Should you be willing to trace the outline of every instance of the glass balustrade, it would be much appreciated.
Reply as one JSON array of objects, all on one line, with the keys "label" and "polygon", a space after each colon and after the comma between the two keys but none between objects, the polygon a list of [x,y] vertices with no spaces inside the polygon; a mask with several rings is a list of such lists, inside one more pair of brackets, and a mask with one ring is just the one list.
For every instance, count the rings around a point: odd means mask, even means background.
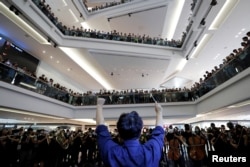
[{"label": "glass balustrade", "polygon": [[140,91],[136,92],[118,91],[111,93],[105,93],[101,94],[97,92],[92,94],[86,93],[82,95],[75,95],[68,92],[55,87],[39,79],[12,67],[6,64],[0,63],[0,80],[7,83],[18,86],[23,88],[58,100],[69,104],[78,106],[85,105],[96,105],[96,101],[97,97],[102,97],[106,99],[105,104],[130,104],[151,103],[155,100],[159,102],[182,102],[193,101],[207,93],[228,80],[236,75],[250,66],[250,48],[246,48],[238,57],[223,65],[219,70],[214,73],[207,79],[197,85],[190,90],[182,91],[177,90],[175,91],[166,89],[162,90],[144,91]]}]

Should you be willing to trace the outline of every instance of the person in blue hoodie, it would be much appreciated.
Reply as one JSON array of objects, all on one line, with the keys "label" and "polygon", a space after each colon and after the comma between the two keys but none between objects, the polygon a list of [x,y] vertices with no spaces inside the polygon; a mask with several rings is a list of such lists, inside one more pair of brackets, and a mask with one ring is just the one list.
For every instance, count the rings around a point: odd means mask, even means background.
[{"label": "person in blue hoodie", "polygon": [[161,105],[156,102],[155,104],[156,120],[156,126],[153,130],[149,139],[146,143],[142,144],[139,140],[143,126],[143,122],[142,119],[136,111],[133,111],[129,113],[125,113],[121,114],[118,120],[117,125],[119,136],[122,142],[115,142],[112,137],[108,129],[105,125],[103,113],[103,104],[105,103],[105,99],[101,98],[97,98],[96,121],[96,125],[97,143],[101,158],[105,166],[110,167],[158,167],[162,156],[162,151],[164,143],[164,134],[163,124],[162,109]]}]

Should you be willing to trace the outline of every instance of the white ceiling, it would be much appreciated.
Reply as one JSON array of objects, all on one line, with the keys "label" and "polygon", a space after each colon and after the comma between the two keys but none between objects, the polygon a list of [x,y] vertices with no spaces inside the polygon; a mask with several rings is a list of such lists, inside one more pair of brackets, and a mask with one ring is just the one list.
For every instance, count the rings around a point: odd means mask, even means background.
[{"label": "white ceiling", "polygon": [[[212,10],[206,21],[207,23],[205,31],[211,33],[212,37],[207,44],[201,51],[198,57],[193,59],[189,59],[182,71],[174,71],[180,61],[180,56],[163,59],[156,59],[152,57],[124,56],[124,54],[105,53],[91,51],[86,48],[74,48],[79,52],[84,53],[94,61],[98,71],[108,80],[115,85],[117,90],[132,89],[160,89],[160,85],[168,79],[164,86],[170,88],[188,86],[199,80],[207,70],[210,72],[213,67],[222,63],[222,59],[229,55],[233,49],[240,47],[241,38],[250,30],[250,23],[246,18],[250,13],[249,7],[250,1],[246,0],[240,0],[227,17],[218,30],[212,31],[208,30],[209,25],[215,17],[213,13],[218,13],[219,9],[223,6],[225,0],[221,0]],[[90,15],[86,20],[80,16],[79,11],[71,1],[60,1],[46,0],[46,3],[50,5],[55,14],[65,25],[78,27],[83,26],[79,23],[86,21],[90,28],[107,32],[114,30],[125,33],[146,34],[152,37],[166,37],[167,20],[165,20],[166,16],[171,9],[174,2],[173,0],[162,0],[150,1],[134,0],[133,3],[140,3],[139,7],[134,8],[134,5],[129,6],[129,2],[125,8],[116,6],[104,11],[100,11],[95,15]],[[58,47],[56,48],[50,45],[42,45],[29,36],[1,13],[0,18],[1,22],[0,27],[0,33],[7,38],[26,51],[38,58],[42,63],[43,67],[47,67],[49,71],[38,70],[38,74],[45,73],[48,78],[52,78],[63,85],[74,90],[85,92],[89,90],[98,91],[104,87],[87,73],[63,52]],[[190,15],[190,5],[193,0],[185,0],[184,7],[173,38],[180,39],[183,31],[185,31]],[[130,17],[126,15],[112,19],[108,23],[107,18],[116,16],[120,13],[129,13],[138,11],[140,9],[150,9],[146,11],[133,14]],[[69,8],[73,11],[80,21],[77,23],[70,13]],[[111,72],[113,72],[114,76],[110,76]],[[71,71],[66,70],[70,67]],[[88,5],[93,6],[90,2]],[[108,49],[112,50],[112,46]],[[152,9],[154,7],[158,9]]]},{"label": "white ceiling", "polygon": [[[126,53],[115,54],[110,52],[93,52],[85,48],[73,48],[93,60],[93,66],[108,80],[115,85],[115,90],[132,89],[143,89],[160,88],[161,84],[168,80],[165,85],[169,88],[188,86],[197,81],[205,74],[205,71],[211,71],[215,66],[220,64],[225,57],[230,54],[233,49],[240,47],[241,39],[250,28],[250,23],[243,19],[245,16],[249,15],[250,11],[246,7],[250,5],[249,1],[244,0],[239,2],[218,30],[214,31],[208,31],[209,24],[205,31],[212,33],[212,37],[206,46],[201,51],[198,57],[193,59],[189,59],[182,71],[175,72],[177,66],[181,59],[181,56],[172,56],[165,59],[158,59],[134,55],[126,56]],[[38,75],[44,73],[48,78],[52,78],[56,81],[67,87],[77,91],[85,92],[89,90],[96,91],[105,88],[81,68],[58,48],[55,48],[49,45],[42,45],[30,37],[23,31],[1,14],[0,16],[3,23],[0,27],[0,33],[8,38],[19,46],[39,59],[43,65],[43,70],[38,68]],[[91,29],[101,30],[108,32],[115,30],[119,32],[130,32],[136,34],[146,34],[152,37],[164,37],[164,34],[166,26],[164,20],[166,16],[168,9],[174,1],[168,1],[160,0],[148,6],[142,4],[149,2],[137,0],[146,9],[151,9],[153,4],[158,3],[159,8],[133,14],[130,16],[123,16],[111,19],[110,23],[106,20],[111,14],[106,12],[88,17],[86,21]],[[75,21],[69,11],[70,8],[75,14],[75,16],[81,16],[72,1],[60,1],[46,0],[46,3],[50,5],[56,16],[66,25],[80,27],[84,19],[79,17],[79,22]],[[187,25],[190,14],[190,5],[193,0],[185,0],[184,7],[173,38],[179,40]],[[139,11],[133,8],[133,6],[129,6],[124,9],[117,8],[123,12]],[[224,3],[224,0],[217,3],[214,10],[217,12]],[[215,17],[212,10],[206,22],[211,23],[211,19]],[[48,65],[48,70],[44,72],[44,64]],[[116,75],[111,78],[111,71]],[[66,7],[63,2],[68,2]],[[161,4],[165,4],[165,7],[161,7]],[[70,84],[65,80],[71,80]],[[113,50],[111,46],[108,50]],[[236,34],[240,37],[235,38]],[[145,77],[141,76],[146,73]],[[70,67],[71,71],[67,71]]]}]

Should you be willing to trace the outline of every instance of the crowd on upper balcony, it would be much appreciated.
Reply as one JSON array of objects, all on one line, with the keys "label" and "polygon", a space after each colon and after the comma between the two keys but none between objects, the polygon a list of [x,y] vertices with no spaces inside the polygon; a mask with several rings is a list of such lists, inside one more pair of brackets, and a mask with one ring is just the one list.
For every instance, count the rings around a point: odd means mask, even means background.
[{"label": "crowd on upper balcony", "polygon": [[[71,89],[65,87],[58,83],[53,83],[54,81],[51,77],[49,80],[43,75],[38,77],[38,79],[51,87],[58,89],[64,92],[67,98],[63,97],[64,101],[74,105],[80,105],[84,104],[91,105],[95,103],[91,97],[102,96],[108,97],[111,95],[113,96],[112,100],[110,99],[106,99],[106,103],[113,104],[126,103],[124,104],[133,103],[142,103],[152,102],[152,99],[148,96],[152,93],[155,95],[157,100],[161,102],[189,101],[195,100],[208,92],[214,88],[248,67],[249,67],[250,63],[250,59],[249,52],[250,51],[246,52],[247,48],[249,51],[250,32],[247,32],[245,37],[242,38],[241,47],[233,50],[223,61],[223,62],[210,71],[206,71],[202,78],[191,86],[191,88],[170,88],[158,90],[153,89],[151,90],[101,90],[96,92],[92,91],[88,91],[84,93],[76,92]],[[28,75],[36,78],[35,74],[30,72],[26,67],[20,68],[17,63],[11,63],[10,60],[2,58],[4,57],[0,53],[0,60],[5,64],[10,66],[19,72],[23,72]],[[47,5],[45,0],[32,0],[39,6],[44,13],[53,14],[49,5]],[[94,37],[96,33],[86,33],[90,37]],[[113,34],[118,34],[115,30]],[[116,35],[111,38],[117,38]],[[192,3],[196,3],[196,0]],[[135,95],[141,95],[137,97]],[[14,81],[17,82],[18,80]]]},{"label": "crowd on upper balcony", "polygon": [[8,56],[6,55],[4,56],[0,54],[0,63],[1,63],[10,67],[7,74],[4,76],[1,75],[1,79],[5,78],[4,79],[9,82],[13,81],[14,86],[15,85],[19,85],[21,81],[24,81],[28,83],[31,82],[31,78],[33,78],[33,81],[39,81],[50,86],[52,86],[63,91],[68,91],[74,94],[76,93],[72,91],[72,90],[65,87],[58,83],[54,83],[54,81],[52,78],[48,79],[43,73],[41,76],[37,77],[36,73],[31,71],[25,66],[23,66],[21,67],[17,62],[13,62],[5,56]]},{"label": "crowd on upper balcony", "polygon": [[242,42],[240,43],[241,47],[233,49],[231,53],[222,60],[222,63],[217,66],[214,67],[210,72],[206,71],[202,78],[197,82],[194,83],[193,88],[204,88],[203,92],[200,93],[203,94],[209,91],[237,74],[250,66],[250,57],[249,53],[250,43],[250,31],[245,34],[247,35],[242,38]]},{"label": "crowd on upper balcony", "polygon": [[88,0],[83,0],[83,5],[84,3],[85,7],[88,11],[89,12],[93,12],[97,11],[111,7],[118,5],[119,5],[133,1],[134,0],[124,0],[109,2],[103,3],[100,5],[94,7],[90,7],[86,4],[88,4]]},{"label": "crowd on upper balcony", "polygon": [[[94,12],[104,9],[118,5],[119,5],[130,2],[134,1],[132,0],[124,0],[109,2],[103,3],[97,6],[93,7],[89,7],[88,4],[88,0],[82,0],[84,5],[85,5],[85,7],[88,11],[89,12]],[[197,3],[197,0],[193,0],[193,2],[191,4],[191,11],[193,11]]]},{"label": "crowd on upper balcony", "polygon": [[[192,101],[197,99],[216,87],[239,73],[250,66],[250,31],[245,34],[247,35],[242,38],[241,47],[233,50],[226,58],[221,61],[223,62],[210,71],[212,72],[206,71],[202,78],[191,86],[191,88],[173,88],[145,90],[141,89],[115,90],[88,91],[84,93],[74,91],[65,87],[58,83],[54,83],[54,81],[51,77],[48,81],[48,77],[43,74],[36,78],[36,74],[32,73],[25,67],[20,68],[16,62],[12,63],[6,56],[0,55],[1,64],[2,63],[9,66],[13,69],[8,71],[8,76],[14,80],[15,80],[14,84],[17,85],[23,77],[22,73],[26,73],[25,74],[35,78],[34,80],[42,82],[45,87],[45,89],[41,94],[58,99],[65,102],[75,105],[95,105],[96,97],[102,97],[106,99],[106,104],[124,104],[145,103],[149,103],[154,102],[150,96],[152,93],[157,101],[162,102]],[[51,90],[51,88],[55,88],[63,92],[60,97]],[[17,70],[22,75],[15,75]],[[3,76],[0,77],[3,79]]]},{"label": "crowd on upper balcony", "polygon": [[168,39],[166,38],[164,39],[160,37],[152,37],[146,34],[136,34],[131,32],[127,33],[119,32],[117,30],[113,30],[109,32],[106,32],[102,30],[91,29],[87,29],[82,27],[70,26],[66,25],[60,20],[58,18],[53,12],[52,9],[49,4],[46,4],[46,0],[32,0],[38,7],[51,21],[64,35],[69,36],[80,37],[89,38],[100,39],[116,41],[128,42],[135,43],[146,44],[164,46],[174,47],[178,48],[182,47],[182,45],[186,37],[186,35],[190,28],[192,24],[192,21],[187,25],[186,30],[182,35],[181,39],[177,40],[173,39]]}]

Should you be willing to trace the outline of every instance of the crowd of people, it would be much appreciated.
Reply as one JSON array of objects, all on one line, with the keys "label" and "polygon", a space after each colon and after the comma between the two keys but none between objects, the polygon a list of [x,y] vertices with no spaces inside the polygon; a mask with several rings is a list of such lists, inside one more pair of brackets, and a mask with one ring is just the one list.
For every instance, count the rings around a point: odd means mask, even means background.
[{"label": "crowd of people", "polygon": [[[1,80],[3,80],[18,85],[22,82],[30,84],[36,87],[37,92],[70,104],[79,106],[80,105],[96,105],[96,98],[100,96],[106,99],[106,104],[124,104],[147,103],[153,103],[152,95],[160,102],[170,102],[189,101],[193,101],[197,99],[232,77],[249,67],[250,63],[249,49],[250,43],[250,32],[247,32],[245,38],[244,36],[240,48],[234,49],[230,55],[226,57],[220,65],[216,66],[210,72],[206,71],[203,77],[189,88],[171,88],[156,90],[157,89],[147,90],[134,89],[128,90],[112,90],[88,91],[84,93],[74,91],[58,83],[54,83],[54,80],[44,75],[38,77],[33,73],[29,71],[26,67],[19,67],[18,63],[10,61],[7,57],[0,54],[1,66]],[[45,0],[33,0],[46,15],[54,17],[50,7]],[[195,6],[196,2],[194,0],[191,6]],[[114,29],[113,35],[117,33]],[[118,38],[114,35],[112,38]],[[12,68],[5,67],[6,65]],[[83,31],[89,31],[88,29]]]},{"label": "crowd of people", "polygon": [[[119,5],[126,3],[134,1],[132,0],[124,0],[109,2],[104,3],[94,7],[90,7],[86,4],[88,4],[88,0],[83,0],[83,5],[84,3],[85,7],[88,11],[89,12],[94,12],[104,9],[118,5]],[[197,3],[197,0],[193,0],[193,2],[191,4],[191,11],[193,11]]]},{"label": "crowd of people", "polygon": [[[119,32],[116,30],[114,30],[110,32],[106,32],[102,30],[90,29],[83,28],[82,26],[80,27],[64,25],[53,12],[49,4],[48,3],[47,5],[45,0],[33,0],[33,1],[38,7],[51,21],[64,35],[71,36],[89,38],[100,39],[117,41],[128,42],[145,44],[156,45],[175,47],[180,48],[182,45],[185,39],[187,32],[183,32],[182,37],[183,38],[179,40],[171,39],[165,39],[158,37],[150,37],[149,35],[143,34],[128,33]],[[189,30],[190,26],[190,24],[189,23],[186,30]]]},{"label": "crowd of people", "polygon": [[[117,163],[122,163],[123,165],[144,163],[145,158],[156,167],[161,167],[165,166],[172,167],[213,167],[214,163],[210,157],[214,155],[224,157],[240,157],[243,163],[247,161],[249,157],[250,135],[250,128],[236,123],[228,122],[217,127],[211,122],[210,127],[204,128],[197,126],[193,127],[189,124],[183,124],[183,128],[179,129],[178,126],[170,125],[162,131],[162,109],[156,102],[156,128],[143,127],[143,123],[137,112],[133,111],[129,113],[122,114],[118,120],[116,128],[108,132],[107,128],[104,124],[104,119],[102,115],[102,104],[119,104],[152,103],[156,101],[161,102],[193,101],[200,97],[232,77],[236,75],[250,66],[250,32],[247,32],[241,44],[242,47],[233,50],[233,52],[223,60],[223,63],[216,67],[210,72],[206,71],[203,77],[190,88],[181,88],[157,90],[136,90],[116,91],[100,90],[100,92],[95,92],[89,91],[83,94],[74,92],[59,84],[55,84],[53,79],[47,79],[45,75],[38,77],[28,71],[26,67],[20,68],[17,63],[12,63],[7,59],[1,59],[0,76],[1,80],[10,79],[13,84],[17,85],[22,81],[30,83],[34,83],[39,87],[44,89],[40,93],[74,105],[97,105],[97,114],[96,118],[97,124],[96,131],[91,128],[84,131],[80,129],[73,131],[59,127],[55,130],[49,131],[42,129],[33,130],[32,126],[27,129],[21,128],[12,129],[4,128],[0,130],[0,148],[1,166],[12,167],[96,167],[112,166]],[[137,148],[143,147],[148,152],[138,157],[128,156],[123,153],[128,152],[138,155],[138,149],[135,150],[135,144]],[[62,91],[60,98],[58,92],[55,94],[55,89]],[[165,141],[160,141],[162,133]],[[111,147],[120,148],[118,151]],[[248,164],[242,163],[242,167]],[[33,82],[29,79],[33,77]],[[221,167],[225,164],[220,163]],[[229,166],[228,162],[225,166]]]},{"label": "crowd of people", "polygon": [[26,67],[20,68],[17,63],[13,63],[7,58],[2,59],[2,61],[0,65],[1,69],[0,74],[0,79],[7,82],[12,83],[14,80],[13,84],[18,85],[23,82],[36,86],[36,91],[41,94],[51,97],[70,104],[78,106],[83,105],[96,105],[96,97],[102,97],[106,99],[105,104],[127,104],[150,103],[154,102],[152,96],[159,102],[173,102],[194,101],[205,94],[234,76],[246,69],[250,66],[250,32],[247,32],[245,37],[242,38],[241,46],[237,49],[233,49],[232,53],[224,59],[220,65],[214,67],[211,71],[212,72],[206,71],[204,75],[200,80],[196,82],[189,88],[184,87],[182,88],[175,88],[157,89],[147,90],[139,89],[117,90],[102,90],[88,91],[84,93],[74,91],[65,87],[58,83],[54,83],[54,80],[52,78],[48,79],[48,77],[43,74],[37,78],[35,74],[29,72]]},{"label": "crowd of people", "polygon": [[[31,127],[27,129],[20,128],[16,129],[9,129],[5,128],[0,130],[0,148],[1,166],[8,167],[37,167],[35,166],[46,167],[104,167],[102,159],[100,156],[97,144],[97,135],[94,129],[89,128],[85,131],[79,130],[74,131],[59,128],[49,132],[42,129],[35,130]],[[185,124],[183,129],[179,129],[173,125],[171,125],[165,128],[165,137],[161,160],[159,167],[167,163],[169,167],[173,166],[186,167],[212,167],[210,156],[212,155],[249,157],[250,128],[245,127],[241,125],[228,122],[227,124],[223,124],[219,127],[215,127],[213,122],[210,127],[203,129],[197,126],[193,127],[189,124]],[[144,127],[139,137],[140,144],[146,143],[150,139],[153,129]],[[113,141],[122,144],[122,141],[116,128],[111,133]]]},{"label": "crowd of people", "polygon": [[87,3],[88,5],[88,0],[83,0],[83,5],[84,3],[85,7],[88,11],[88,12],[92,13],[91,12],[101,11],[100,10],[104,9],[118,5],[119,5],[126,3],[134,1],[132,0],[124,0],[109,2],[103,3],[97,6],[91,7],[88,6]]},{"label": "crowd of people", "polygon": [[[245,127],[239,124],[233,124],[231,121],[226,124],[226,125],[222,123],[220,127],[216,127],[214,123],[209,124],[212,125],[206,129],[201,128],[198,126],[193,127],[188,124],[184,124],[184,129],[178,129],[177,127],[169,126],[168,128],[165,140],[167,144],[165,148],[167,151],[167,158],[173,166],[186,167],[197,167],[216,166],[212,161],[212,155],[217,155],[223,157],[231,157],[229,156],[238,157],[244,157],[249,158],[249,151],[250,137],[250,127]],[[224,166],[225,164],[221,163],[218,165]],[[230,166],[232,164],[227,163],[226,166]],[[242,166],[247,165],[243,163]],[[236,166],[238,164],[233,164]]]}]

